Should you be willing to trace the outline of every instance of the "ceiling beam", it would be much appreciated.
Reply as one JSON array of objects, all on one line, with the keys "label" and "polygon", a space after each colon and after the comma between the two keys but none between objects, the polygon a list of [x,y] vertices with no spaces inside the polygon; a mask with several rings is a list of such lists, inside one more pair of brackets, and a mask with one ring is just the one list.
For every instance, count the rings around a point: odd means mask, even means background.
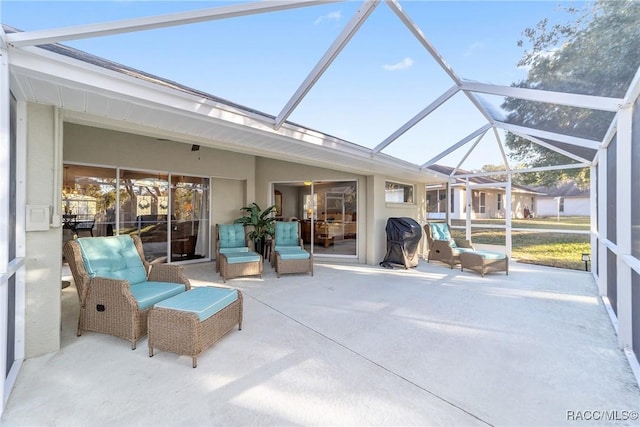
[{"label": "ceiling beam", "polygon": [[[410,31],[418,41],[429,53],[438,64],[459,88],[462,81],[449,64],[445,60],[443,56],[438,52],[415,22],[406,14],[397,0],[384,0],[387,5]],[[493,123],[493,118],[481,103],[477,99],[474,94],[465,91],[464,93],[489,123]]]},{"label": "ceiling beam", "polygon": [[372,156],[378,153],[414,126],[458,92],[459,90],[457,86],[453,86],[416,115],[378,145],[372,150]]},{"label": "ceiling beam", "polygon": [[498,133],[497,128],[493,127],[494,136],[495,136],[497,144],[501,153],[506,170],[511,170],[510,164],[509,163],[504,149],[504,145]]},{"label": "ceiling beam", "polygon": [[6,38],[6,34],[2,25],[0,25],[0,48],[5,49],[7,48]]},{"label": "ceiling beam", "polygon": [[591,149],[600,149],[600,142],[583,138],[570,136],[542,130],[496,121],[495,120],[494,126],[508,131],[519,132],[524,134],[552,140]]},{"label": "ceiling beam", "polygon": [[[580,163],[578,164],[559,165],[538,167],[519,169],[511,169],[511,174],[524,173],[537,172],[541,172],[555,170],[586,168],[590,167],[590,163]],[[481,172],[475,173],[461,174],[453,176],[453,178],[465,178],[484,177],[498,175],[503,175],[509,172],[506,171],[492,171],[488,172]]]},{"label": "ceiling beam", "polygon": [[422,165],[419,169],[423,170],[432,165],[436,162],[467,143],[481,134],[485,133],[491,126],[490,124],[486,124],[458,142],[436,156]]},{"label": "ceiling beam", "polygon": [[386,5],[390,8],[429,53],[440,66],[459,87],[461,80],[450,66],[449,66],[441,55],[429,41],[420,29],[404,11],[397,0],[385,0]]},{"label": "ceiling beam", "polygon": [[486,131],[481,134],[480,134],[476,140],[454,169],[451,172],[449,176],[452,177],[457,171],[479,143],[485,135]]},{"label": "ceiling beam", "polygon": [[592,161],[579,156],[574,154],[541,140],[541,139],[522,133],[514,131],[509,131],[512,133],[520,137],[528,140],[534,143],[556,152],[579,162],[590,163]]},{"label": "ceiling beam", "polygon": [[278,129],[284,122],[339,54],[378,5],[378,0],[366,0],[356,12],[352,18],[323,56],[289,100],[280,113],[276,116],[274,128]]},{"label": "ceiling beam", "polygon": [[65,41],[161,28],[229,18],[270,12],[274,12],[297,8],[337,2],[338,0],[275,0],[236,4],[226,6],[165,14],[154,16],[128,19],[96,24],[90,24],[43,30],[13,33],[7,34],[7,43],[15,47],[21,47],[57,43]]},{"label": "ceiling beam", "polygon": [[636,99],[640,96],[640,67],[639,67],[624,97],[624,104],[630,106],[634,104]]},{"label": "ceiling beam", "polygon": [[624,99],[561,92],[549,91],[534,89],[495,85],[468,81],[462,81],[460,88],[467,91],[520,99],[529,101],[549,103],[574,107],[600,110],[605,111],[616,112],[620,107]]}]

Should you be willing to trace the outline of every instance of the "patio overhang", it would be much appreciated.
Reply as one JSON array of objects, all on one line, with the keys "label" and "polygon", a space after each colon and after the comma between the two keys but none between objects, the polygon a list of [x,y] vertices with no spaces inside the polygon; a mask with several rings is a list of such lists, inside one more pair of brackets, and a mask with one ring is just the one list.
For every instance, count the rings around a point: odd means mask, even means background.
[{"label": "patio overhang", "polygon": [[[266,114],[247,108],[165,81],[155,80],[148,75],[129,70],[113,70],[39,47],[11,48],[10,61],[11,83],[19,100],[55,106],[64,111],[64,121],[141,134],[148,136],[242,153],[365,175],[377,174],[419,182],[441,181],[444,177],[434,172],[424,172],[416,165],[383,154],[372,157],[370,149],[287,121],[277,130],[272,125],[274,118]],[[53,49],[66,49],[57,46]]]}]

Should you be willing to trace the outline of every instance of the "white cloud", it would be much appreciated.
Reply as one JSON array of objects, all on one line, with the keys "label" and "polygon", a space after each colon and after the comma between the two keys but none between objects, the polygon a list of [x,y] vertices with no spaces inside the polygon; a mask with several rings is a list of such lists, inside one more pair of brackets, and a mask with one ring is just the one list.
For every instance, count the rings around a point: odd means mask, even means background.
[{"label": "white cloud", "polygon": [[314,21],[314,25],[318,25],[324,21],[339,21],[342,19],[342,15],[340,11],[336,11],[320,16]]},{"label": "white cloud", "polygon": [[465,56],[463,57],[469,57],[471,56],[477,52],[482,50],[485,49],[486,45],[483,41],[478,41],[473,43],[469,46],[467,48],[463,55]]},{"label": "white cloud", "polygon": [[383,65],[383,69],[387,71],[393,71],[404,70],[410,68],[413,64],[414,62],[412,58],[408,57],[406,57],[401,61],[397,63],[393,64],[387,64]]}]

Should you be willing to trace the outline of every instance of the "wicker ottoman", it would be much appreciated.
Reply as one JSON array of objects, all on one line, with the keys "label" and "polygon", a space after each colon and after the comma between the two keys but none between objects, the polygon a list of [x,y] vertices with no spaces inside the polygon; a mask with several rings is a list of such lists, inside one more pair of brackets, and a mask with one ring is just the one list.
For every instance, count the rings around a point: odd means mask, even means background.
[{"label": "wicker ottoman", "polygon": [[508,264],[509,260],[507,255],[495,252],[485,251],[467,251],[459,254],[462,272],[465,268],[473,270],[480,273],[483,278],[487,272],[498,271],[504,271],[508,276]]},{"label": "wicker ottoman", "polygon": [[192,357],[193,368],[197,368],[197,357],[237,325],[239,330],[242,326],[243,312],[243,299],[242,294],[239,290],[219,287],[202,287],[190,290],[155,304],[148,314],[148,335],[149,357],[153,356],[154,348]]},{"label": "wicker ottoman", "polygon": [[245,276],[259,275],[261,278],[263,271],[263,256],[255,252],[233,252],[231,253],[220,253],[220,273],[225,283],[227,279]]},{"label": "wicker ottoman", "polygon": [[313,277],[313,256],[305,250],[300,248],[289,248],[285,249],[277,249],[274,255],[275,259],[275,267],[278,279],[281,274],[302,273],[310,273]]}]

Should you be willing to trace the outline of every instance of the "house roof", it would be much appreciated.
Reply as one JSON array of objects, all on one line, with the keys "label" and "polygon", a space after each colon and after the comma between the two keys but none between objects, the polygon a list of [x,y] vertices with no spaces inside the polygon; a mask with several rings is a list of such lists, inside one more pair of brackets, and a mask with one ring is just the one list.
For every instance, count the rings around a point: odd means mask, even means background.
[{"label": "house roof", "polygon": [[565,181],[556,186],[548,187],[539,186],[530,188],[542,194],[542,197],[547,197],[552,198],[556,197],[575,198],[590,198],[590,192],[589,188],[580,188],[575,181]]}]

